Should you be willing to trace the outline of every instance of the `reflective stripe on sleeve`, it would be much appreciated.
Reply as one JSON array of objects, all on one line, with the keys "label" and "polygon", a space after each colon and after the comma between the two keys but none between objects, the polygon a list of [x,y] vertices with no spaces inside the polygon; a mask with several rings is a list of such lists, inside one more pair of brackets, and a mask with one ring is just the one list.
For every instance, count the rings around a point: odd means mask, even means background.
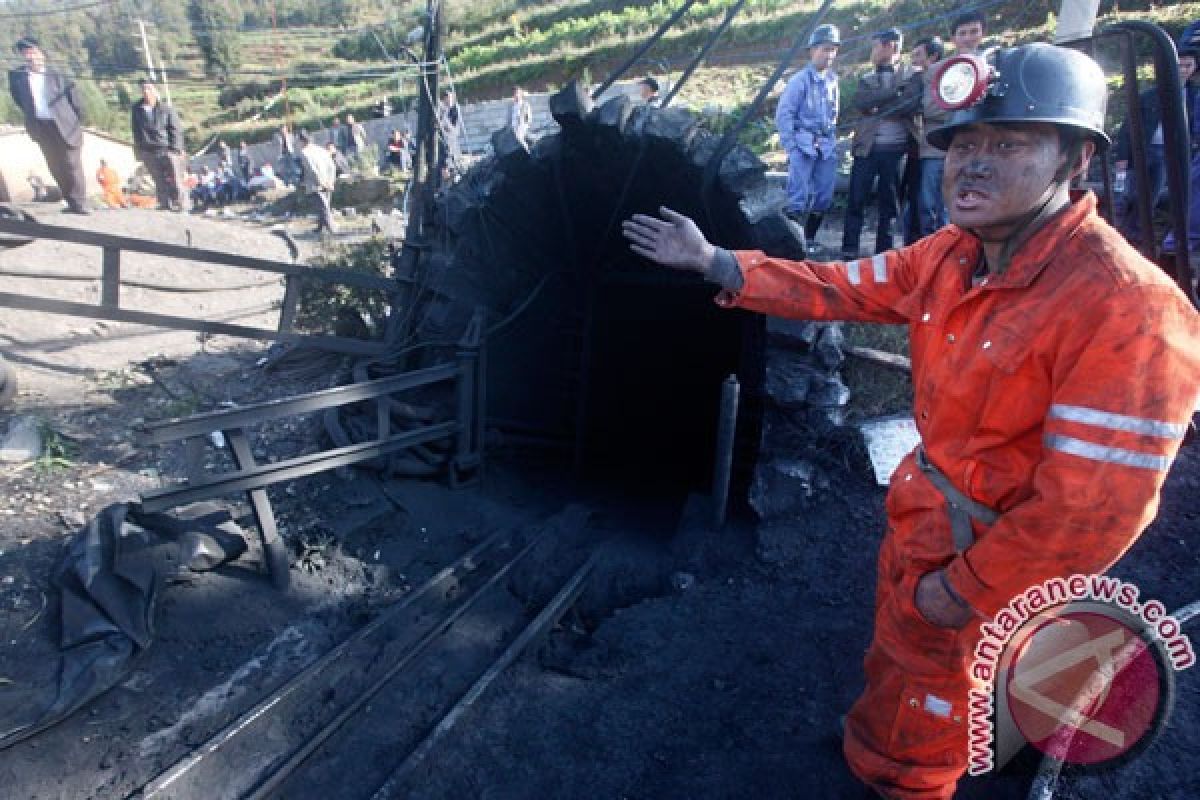
[{"label": "reflective stripe on sleeve", "polygon": [[885,254],[880,253],[873,256],[872,258],[873,278],[876,283],[886,283],[888,275],[887,270],[887,260]]},{"label": "reflective stripe on sleeve", "polygon": [[847,275],[849,283],[856,286],[861,284],[861,275],[859,262],[857,260],[848,262],[846,264]]},{"label": "reflective stripe on sleeve", "polygon": [[1164,422],[1152,419],[1119,414],[1076,405],[1053,404],[1050,408],[1048,419],[1058,419],[1126,432],[1168,439],[1180,439],[1186,434],[1186,426]]},{"label": "reflective stripe on sleeve", "polygon": [[1164,456],[1159,456],[1118,448],[1101,445],[1070,437],[1054,434],[1049,434],[1044,437],[1044,444],[1049,448],[1065,453],[1092,460],[1145,469],[1165,471],[1170,467],[1170,459]]}]

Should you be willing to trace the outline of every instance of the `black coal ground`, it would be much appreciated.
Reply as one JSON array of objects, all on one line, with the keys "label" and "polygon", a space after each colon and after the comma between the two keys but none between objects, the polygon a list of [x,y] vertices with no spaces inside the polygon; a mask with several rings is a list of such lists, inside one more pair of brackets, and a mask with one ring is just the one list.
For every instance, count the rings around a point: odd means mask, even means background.
[{"label": "black coal ground", "polygon": [[[858,789],[843,764],[834,730],[861,685],[861,656],[869,638],[874,581],[873,557],[882,526],[882,494],[861,469],[833,476],[832,489],[817,496],[811,521],[796,527],[795,557],[767,564],[757,557],[753,522],[745,516],[688,555],[694,583],[669,580],[681,563],[669,537],[684,498],[650,498],[575,485],[560,473],[502,459],[493,463],[483,489],[456,493],[428,483],[378,484],[371,478],[311,480],[281,498],[284,522],[321,519],[330,545],[296,569],[293,590],[281,596],[254,570],[236,565],[168,588],[159,616],[159,637],[128,680],[52,730],[0,754],[0,784],[12,798],[123,798],[394,599],[497,527],[543,518],[573,499],[595,509],[591,530],[598,536],[632,535],[609,566],[641,575],[614,581],[603,602],[592,602],[504,675],[404,787],[409,796],[511,798],[858,797]],[[1196,599],[1198,511],[1194,499],[1200,486],[1200,443],[1186,446],[1168,481],[1160,518],[1114,571],[1174,609]],[[1193,671],[1178,675],[1178,700],[1167,730],[1139,759],[1105,776],[1068,775],[1058,798],[1192,798],[1200,792],[1195,755],[1200,745],[1200,698]],[[1035,758],[1024,757],[1016,770],[966,782],[959,796],[977,798],[1024,797]],[[287,797],[369,797],[375,786],[346,777],[351,768],[293,790]],[[4,674],[20,676],[22,665],[10,648]],[[388,763],[375,763],[371,773],[386,774]]]}]

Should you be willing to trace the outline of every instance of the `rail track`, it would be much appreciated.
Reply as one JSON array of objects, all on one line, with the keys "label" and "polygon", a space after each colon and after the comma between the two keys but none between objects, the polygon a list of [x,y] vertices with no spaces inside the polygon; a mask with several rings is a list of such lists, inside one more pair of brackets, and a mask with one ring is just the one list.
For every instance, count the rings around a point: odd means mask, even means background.
[{"label": "rail track", "polygon": [[586,527],[589,511],[572,505],[536,526],[493,534],[288,681],[242,715],[129,796],[129,800],[196,800],[329,797],[399,798],[416,769],[488,689],[492,682],[569,609],[584,587],[597,558],[595,550],[546,585],[558,586],[531,609],[506,590],[506,580],[541,542],[550,543],[554,533]]}]

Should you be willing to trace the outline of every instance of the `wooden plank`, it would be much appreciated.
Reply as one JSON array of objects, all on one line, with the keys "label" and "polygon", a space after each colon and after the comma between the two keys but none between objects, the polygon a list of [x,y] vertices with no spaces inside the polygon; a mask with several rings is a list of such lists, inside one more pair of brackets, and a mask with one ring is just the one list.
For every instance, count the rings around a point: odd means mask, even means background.
[{"label": "wooden plank", "polygon": [[850,345],[844,348],[847,355],[899,370],[911,373],[912,369],[911,360],[905,356],[867,347]]}]

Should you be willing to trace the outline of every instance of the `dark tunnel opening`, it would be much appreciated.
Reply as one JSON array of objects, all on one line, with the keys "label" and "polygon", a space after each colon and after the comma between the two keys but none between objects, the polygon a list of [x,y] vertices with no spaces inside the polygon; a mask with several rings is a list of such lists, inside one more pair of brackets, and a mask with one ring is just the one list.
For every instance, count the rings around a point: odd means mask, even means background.
[{"label": "dark tunnel opening", "polygon": [[735,451],[734,492],[744,495],[760,434],[760,400],[764,366],[765,326],[762,316],[718,308],[715,288],[697,276],[655,266],[629,251],[619,223],[633,213],[654,213],[663,204],[694,218],[712,241],[728,248],[766,248],[773,238],[774,252],[802,249],[776,207],[766,214],[764,167],[752,154],[738,147],[723,159],[718,180],[706,183],[704,174],[718,137],[700,128],[691,112],[634,107],[623,97],[592,110],[572,89],[558,95],[561,132],[540,140],[531,152],[495,136],[496,155],[453,189],[443,201],[449,241],[448,268],[440,292],[458,302],[460,321],[470,304],[486,306],[495,323],[487,345],[487,425],[502,432],[501,441],[540,443],[540,450],[588,479],[637,489],[708,492],[712,481],[722,381],[736,374],[742,389]]}]

